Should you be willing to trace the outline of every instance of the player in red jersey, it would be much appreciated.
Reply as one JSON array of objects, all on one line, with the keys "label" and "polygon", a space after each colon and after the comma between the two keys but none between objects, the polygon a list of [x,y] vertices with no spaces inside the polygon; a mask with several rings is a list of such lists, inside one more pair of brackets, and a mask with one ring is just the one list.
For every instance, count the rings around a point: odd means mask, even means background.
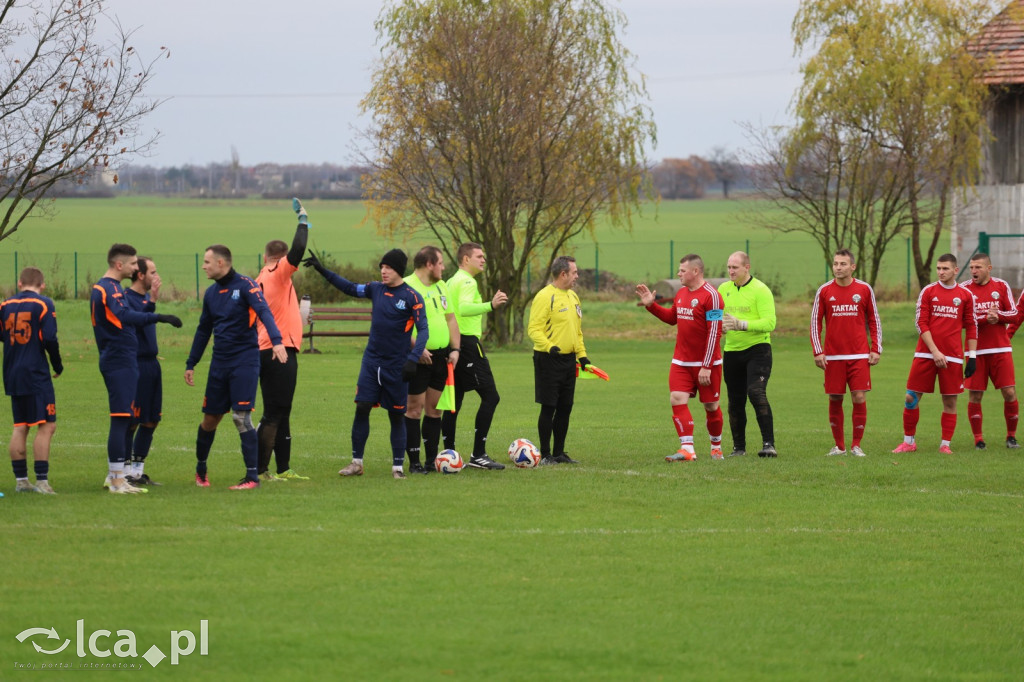
[{"label": "player in red jersey", "polygon": [[712,459],[723,459],[721,444],[723,417],[720,407],[720,389],[722,370],[722,359],[720,346],[722,310],[721,298],[717,290],[704,280],[704,264],[700,256],[692,254],[682,257],[678,270],[678,276],[682,285],[675,297],[673,308],[668,309],[655,304],[655,296],[644,283],[637,285],[636,292],[648,311],[667,324],[677,325],[677,337],[669,377],[670,399],[674,424],[680,440],[679,451],[666,457],[666,461],[691,461],[696,459],[693,438],[694,422],[687,403],[691,397],[698,396],[706,412],[706,424],[710,438]]},{"label": "player in red jersey", "polygon": [[[862,457],[866,454],[860,447],[866,424],[866,392],[871,389],[870,366],[878,364],[882,350],[882,331],[873,290],[869,284],[853,277],[856,263],[853,253],[845,248],[835,251],[832,267],[834,279],[822,285],[816,293],[811,316],[810,336],[815,365],[824,371],[824,389],[829,398],[829,420],[835,443],[828,455],[846,455],[845,445],[843,400],[848,385],[851,393],[853,430],[850,453]],[[821,342],[823,321],[825,325],[825,343]]]},{"label": "player in red jersey", "polygon": [[[970,377],[975,373],[978,330],[975,319],[973,294],[955,284],[958,271],[955,256],[947,253],[939,257],[936,264],[938,280],[923,288],[918,298],[915,317],[917,329],[920,335],[907,383],[906,403],[903,415],[905,440],[892,452],[901,453],[917,451],[915,436],[919,415],[918,405],[922,394],[934,392],[935,380],[938,379],[942,403],[940,453],[951,454],[950,444],[955,430],[957,415],[956,408],[957,396],[964,391],[963,377]],[[964,363],[962,336],[966,331],[968,358]]]},{"label": "player in red jersey", "polygon": [[1009,284],[1004,280],[991,276],[992,266],[989,254],[979,253],[972,256],[969,265],[972,279],[959,285],[975,296],[975,318],[978,325],[977,371],[964,382],[969,392],[968,415],[975,442],[975,449],[983,450],[987,447],[983,437],[982,400],[990,378],[994,387],[1001,391],[1004,403],[1003,408],[1006,431],[1006,444],[1008,448],[1017,448],[1018,444],[1015,437],[1018,420],[1018,403],[1015,390],[1015,376],[1012,349],[1006,326],[1017,317],[1017,310]]}]

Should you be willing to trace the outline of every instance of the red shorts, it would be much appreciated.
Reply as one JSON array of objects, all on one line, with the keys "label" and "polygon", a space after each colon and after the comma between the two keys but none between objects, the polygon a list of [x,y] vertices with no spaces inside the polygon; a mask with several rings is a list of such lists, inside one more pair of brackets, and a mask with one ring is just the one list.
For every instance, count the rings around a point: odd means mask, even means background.
[{"label": "red shorts", "polygon": [[935,379],[938,378],[939,386],[940,395],[958,395],[964,392],[963,369],[960,363],[948,362],[946,369],[939,369],[931,358],[924,358],[914,357],[907,382],[907,390],[919,393],[934,393]]},{"label": "red shorts", "polygon": [[1011,353],[1003,353],[978,355],[976,359],[976,371],[972,376],[964,380],[964,384],[967,389],[973,391],[985,391],[990,377],[994,388],[999,389],[1015,385],[1013,357]]},{"label": "red shorts", "polygon": [[824,387],[826,395],[845,395],[847,385],[853,391],[871,391],[870,368],[867,358],[849,360],[829,360],[824,371]]},{"label": "red shorts", "polygon": [[698,374],[702,367],[697,366],[681,366],[672,362],[669,378],[669,387],[671,392],[679,392],[686,393],[692,397],[698,394],[700,403],[711,403],[720,401],[720,390],[722,371],[722,365],[718,364],[711,367],[710,385],[706,386],[701,386],[698,381]]}]

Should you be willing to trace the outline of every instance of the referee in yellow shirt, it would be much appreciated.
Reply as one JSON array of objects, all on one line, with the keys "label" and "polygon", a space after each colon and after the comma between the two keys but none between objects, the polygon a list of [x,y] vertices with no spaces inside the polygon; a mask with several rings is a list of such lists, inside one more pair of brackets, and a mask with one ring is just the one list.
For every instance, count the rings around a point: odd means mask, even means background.
[{"label": "referee in yellow shirt", "polygon": [[[578,278],[578,269],[574,257],[558,256],[551,267],[552,282],[537,293],[532,302],[528,330],[529,335],[534,344],[535,401],[541,405],[538,427],[543,465],[576,462],[564,450],[574,398],[577,359],[582,368],[590,364],[584,344],[581,323],[582,315],[579,297],[572,289]],[[553,450],[551,446],[552,434],[555,440]]]}]

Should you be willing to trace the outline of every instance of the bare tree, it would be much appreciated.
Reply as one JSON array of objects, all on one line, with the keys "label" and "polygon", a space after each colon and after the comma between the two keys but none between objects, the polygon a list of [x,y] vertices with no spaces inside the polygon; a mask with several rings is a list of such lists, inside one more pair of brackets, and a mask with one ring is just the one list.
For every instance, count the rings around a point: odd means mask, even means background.
[{"label": "bare tree", "polygon": [[717,146],[712,149],[708,162],[717,182],[722,186],[723,197],[728,199],[730,186],[734,184],[740,176],[741,170],[736,154],[721,146]]},{"label": "bare tree", "polygon": [[760,130],[747,126],[747,133],[752,145],[748,153],[754,169],[752,179],[759,195],[768,200],[771,212],[756,207],[749,210],[747,219],[755,225],[782,232],[801,232],[809,235],[818,243],[825,263],[830,264],[835,250],[846,247],[854,250],[864,267],[859,272],[870,284],[875,285],[884,252],[893,238],[912,225],[905,168],[900,155],[888,151],[873,143],[870,134],[852,134],[836,125],[823,125],[809,137],[800,131],[775,128]]},{"label": "bare tree", "polygon": [[[156,140],[156,134],[139,137],[140,123],[160,102],[145,99],[142,91],[152,76],[156,58],[145,62],[130,44],[132,35],[105,9],[101,0],[35,0],[23,3],[12,0],[1,0],[0,5],[0,207],[0,240],[12,235],[58,182],[70,180],[83,182],[98,169],[108,169],[115,160],[147,150]],[[157,57],[168,53],[163,47]]]}]

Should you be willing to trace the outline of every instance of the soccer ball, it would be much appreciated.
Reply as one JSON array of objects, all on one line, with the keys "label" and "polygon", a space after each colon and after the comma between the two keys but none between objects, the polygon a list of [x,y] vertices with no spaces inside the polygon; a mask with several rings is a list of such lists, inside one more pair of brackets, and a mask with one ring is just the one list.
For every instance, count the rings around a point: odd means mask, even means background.
[{"label": "soccer ball", "polygon": [[526,439],[521,438],[513,441],[508,450],[509,458],[516,467],[521,468],[532,468],[538,466],[541,460],[541,454],[538,448],[530,441]]},{"label": "soccer ball", "polygon": [[437,472],[444,474],[457,474],[464,468],[464,462],[460,454],[454,450],[446,449],[438,454],[434,463]]}]

